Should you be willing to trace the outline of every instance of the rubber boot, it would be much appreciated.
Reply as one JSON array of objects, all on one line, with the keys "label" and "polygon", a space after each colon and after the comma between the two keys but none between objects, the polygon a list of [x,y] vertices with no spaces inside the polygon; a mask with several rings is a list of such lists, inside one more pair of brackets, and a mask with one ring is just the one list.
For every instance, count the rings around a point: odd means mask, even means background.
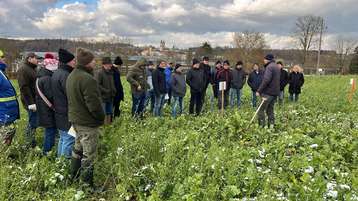
[{"label": "rubber boot", "polygon": [[93,166],[91,165],[87,167],[83,167],[81,177],[82,181],[87,184],[93,189],[94,189],[93,174]]},{"label": "rubber boot", "polygon": [[73,182],[78,179],[81,173],[81,159],[73,157],[71,159],[71,179]]}]

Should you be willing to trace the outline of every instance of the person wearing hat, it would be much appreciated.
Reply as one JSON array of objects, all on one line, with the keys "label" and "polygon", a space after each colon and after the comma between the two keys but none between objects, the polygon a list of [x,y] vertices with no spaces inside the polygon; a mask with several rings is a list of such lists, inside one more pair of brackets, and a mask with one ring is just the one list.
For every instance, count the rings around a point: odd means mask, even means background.
[{"label": "person wearing hat", "polygon": [[172,117],[176,118],[177,114],[177,106],[179,106],[179,110],[178,114],[181,115],[183,112],[183,100],[186,93],[186,87],[185,76],[183,73],[183,69],[181,65],[180,64],[176,64],[174,71],[173,75],[172,73],[171,84],[171,88],[173,97],[172,112]]},{"label": "person wearing hat", "polygon": [[114,83],[112,67],[113,65],[110,57],[103,57],[102,60],[102,67],[95,75],[95,77],[99,86],[100,91],[104,110],[106,115],[105,118],[105,125],[109,125],[111,123],[113,112],[113,101],[116,94],[116,88]]},{"label": "person wearing hat", "polygon": [[233,77],[232,72],[230,68],[230,64],[228,60],[225,60],[223,63],[223,68],[217,73],[216,77],[217,83],[224,82],[226,83],[226,88],[222,91],[224,91],[224,97],[222,97],[221,91],[219,91],[218,98],[218,108],[221,109],[223,103],[224,109],[228,106],[229,102],[229,94],[232,83]]},{"label": "person wearing hat", "polygon": [[14,134],[15,136],[16,130],[15,121],[20,118],[19,105],[17,99],[16,91],[11,82],[6,75],[6,70],[7,66],[5,60],[4,54],[0,49],[0,137],[1,143],[9,146],[11,144]]},{"label": "person wearing hat", "polygon": [[[230,94],[230,104],[231,108],[235,108],[235,104],[239,109],[241,105],[241,102],[242,90],[246,82],[246,77],[247,75],[244,69],[243,68],[243,63],[242,61],[238,61],[235,66],[235,67],[232,71],[233,78],[231,83]],[[235,99],[236,97],[236,101]]]},{"label": "person wearing hat", "polygon": [[149,86],[146,96],[145,107],[146,109],[150,102],[150,113],[153,113],[155,104],[155,94],[153,86],[153,73],[155,69],[155,66],[153,62],[151,61],[149,61],[147,66],[146,68],[147,82]]},{"label": "person wearing hat", "polygon": [[200,61],[194,58],[192,63],[192,67],[188,72],[186,76],[186,82],[190,87],[190,91],[191,95],[189,107],[189,114],[194,114],[194,110],[195,108],[195,113],[196,115],[200,115],[202,109],[203,103],[203,94],[206,83],[205,74],[204,69],[200,68]]},{"label": "person wearing hat", "polygon": [[35,88],[37,70],[38,60],[38,56],[34,53],[28,53],[25,58],[24,62],[17,72],[17,78],[20,90],[22,103],[27,112],[28,116],[28,122],[25,133],[25,141],[27,146],[34,148],[36,145],[35,135],[37,126],[38,126],[37,121],[36,93],[36,86]]},{"label": "person wearing hat", "polygon": [[280,93],[278,99],[280,101],[278,101],[280,105],[283,103],[284,98],[284,94],[285,88],[288,83],[289,79],[289,75],[287,71],[283,68],[284,66],[282,61],[278,61],[277,64],[280,69]]},{"label": "person wearing hat", "polygon": [[274,111],[274,107],[277,97],[280,93],[280,69],[277,65],[272,54],[269,54],[264,57],[264,64],[265,70],[263,79],[256,93],[256,95],[261,97],[263,102],[258,113],[258,117],[259,125],[263,127],[266,125],[265,118],[265,111],[268,117],[268,128],[274,127],[275,122]]},{"label": "person wearing hat", "polygon": [[262,81],[264,72],[262,70],[261,71],[258,63],[254,63],[256,64],[253,64],[253,68],[252,72],[249,75],[247,82],[251,89],[252,93],[252,104],[253,108],[256,108],[257,104],[257,98],[256,93]]},{"label": "person wearing hat", "polygon": [[76,64],[75,60],[75,56],[70,52],[64,49],[59,49],[58,53],[59,57],[59,65],[57,70],[53,74],[51,78],[51,85],[53,93],[53,103],[55,112],[55,116],[56,128],[58,129],[60,137],[59,140],[57,153],[59,157],[63,156],[66,158],[71,158],[72,150],[73,145],[75,141],[74,137],[68,133],[71,127],[71,123],[69,122],[68,115],[68,103],[66,91],[66,84],[68,77],[75,67]]},{"label": "person wearing hat", "polygon": [[115,96],[113,100],[113,104],[114,112],[113,116],[114,118],[119,117],[121,112],[120,107],[120,102],[123,101],[124,101],[124,97],[123,86],[121,80],[120,68],[123,63],[123,62],[120,56],[117,56],[114,61],[112,68],[114,83],[116,90]]},{"label": "person wearing hat", "polygon": [[101,95],[96,79],[93,76],[93,70],[96,64],[93,53],[86,49],[82,48],[78,48],[76,54],[76,68],[69,74],[66,84],[66,90],[68,101],[68,116],[74,131],[76,133],[75,142],[72,153],[71,170],[71,175],[73,180],[78,178],[80,175],[82,181],[94,188],[93,178],[94,162],[96,156],[99,134],[99,127],[103,125],[105,116],[104,111],[102,106]]},{"label": "person wearing hat", "polygon": [[143,118],[144,109],[145,105],[146,93],[149,86],[147,82],[147,77],[145,68],[147,64],[147,60],[144,58],[140,58],[136,63],[136,64],[130,67],[127,76],[127,80],[131,86],[132,98],[132,116],[135,117]]},{"label": "person wearing hat", "polygon": [[209,58],[208,56],[204,56],[202,59],[202,62],[200,64],[200,68],[202,68],[204,72],[205,85],[203,93],[204,93],[202,99],[203,97],[202,103],[203,101],[203,106],[205,104],[206,92],[210,82],[210,78],[211,68],[209,64]]},{"label": "person wearing hat", "polygon": [[166,63],[165,61],[161,61],[160,60],[159,65],[153,72],[152,76],[152,80],[153,88],[155,96],[154,113],[153,113],[155,117],[161,116],[163,114],[161,113],[165,102],[165,97],[167,93],[166,82],[166,77],[165,73],[166,67]]},{"label": "person wearing hat", "polygon": [[43,63],[43,67],[40,68],[37,74],[36,87],[36,101],[38,121],[38,126],[44,128],[44,134],[43,153],[46,155],[51,150],[55,143],[55,138],[57,134],[54,109],[53,106],[53,93],[51,85],[51,78],[58,65],[58,62],[51,53],[46,53],[45,58]]}]

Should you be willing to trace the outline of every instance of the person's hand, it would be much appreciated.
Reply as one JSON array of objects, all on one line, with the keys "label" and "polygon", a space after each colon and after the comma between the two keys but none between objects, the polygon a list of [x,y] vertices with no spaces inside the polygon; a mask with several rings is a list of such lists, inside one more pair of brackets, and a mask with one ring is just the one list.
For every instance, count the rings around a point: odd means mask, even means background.
[{"label": "person's hand", "polygon": [[36,104],[31,104],[33,105],[29,105],[28,108],[30,110],[34,112],[38,111],[37,110]]},{"label": "person's hand", "polygon": [[260,93],[258,92],[256,92],[256,96],[260,96]]},{"label": "person's hand", "polygon": [[138,92],[139,91],[143,88],[139,85],[138,87],[137,87]]}]

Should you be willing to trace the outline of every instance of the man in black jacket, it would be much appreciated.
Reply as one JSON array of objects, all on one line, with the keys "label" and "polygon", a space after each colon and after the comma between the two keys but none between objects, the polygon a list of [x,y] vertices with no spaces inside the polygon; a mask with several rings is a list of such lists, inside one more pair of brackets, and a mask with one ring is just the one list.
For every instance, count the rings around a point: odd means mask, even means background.
[{"label": "man in black jacket", "polygon": [[36,92],[35,88],[36,76],[36,70],[38,62],[37,55],[33,53],[29,53],[26,57],[23,66],[19,69],[17,73],[17,77],[21,95],[21,100],[23,105],[27,111],[28,115],[28,124],[26,129],[25,136],[26,144],[33,148],[36,146],[35,135],[36,130],[37,126],[37,109],[35,101],[36,101]]},{"label": "man in black jacket", "polygon": [[287,71],[283,69],[284,66],[282,62],[280,61],[278,61],[277,64],[280,69],[280,87],[279,102],[280,106],[283,102],[284,98],[284,92],[285,88],[288,83],[289,80],[289,76]]},{"label": "man in black jacket", "polygon": [[166,70],[166,62],[164,61],[160,61],[158,68],[153,71],[152,76],[152,80],[153,88],[155,96],[154,112],[154,116],[156,116],[157,117],[162,115],[161,112],[165,102],[165,96],[167,92],[166,81],[165,68]]},{"label": "man in black jacket", "polygon": [[204,72],[204,79],[205,85],[203,91],[202,101],[203,105],[205,103],[206,93],[206,92],[211,80],[211,68],[209,64],[209,58],[208,56],[204,56],[199,68],[201,68]]},{"label": "man in black jacket", "polygon": [[[246,73],[243,68],[243,63],[242,61],[238,61],[236,64],[235,68],[232,70],[232,74],[233,78],[231,83],[230,94],[230,104],[231,108],[234,108],[236,102],[238,108],[240,108],[241,104],[242,89],[244,85],[246,82]],[[235,102],[235,98],[236,96],[236,100]]]},{"label": "man in black jacket", "polygon": [[274,56],[271,54],[267,54],[264,59],[265,67],[265,71],[262,83],[256,93],[257,96],[261,96],[263,102],[261,107],[258,113],[259,125],[263,127],[265,127],[265,111],[266,111],[268,118],[268,126],[269,128],[274,126],[275,121],[274,112],[274,105],[278,96],[280,92],[280,70],[274,60]]},{"label": "man in black jacket", "polygon": [[117,56],[114,61],[112,68],[113,74],[114,83],[116,88],[116,92],[115,96],[113,100],[114,114],[114,118],[119,117],[121,112],[120,107],[120,102],[123,101],[124,101],[124,95],[123,86],[121,80],[120,66],[123,64],[121,57]]},{"label": "man in black jacket", "polygon": [[58,147],[58,157],[64,156],[66,158],[71,158],[72,148],[75,141],[75,138],[68,133],[71,126],[71,124],[68,119],[68,104],[66,90],[66,82],[69,75],[75,67],[75,58],[73,54],[68,51],[64,49],[59,49],[58,56],[59,54],[59,68],[53,74],[51,78],[51,85],[53,93],[53,100],[55,112],[55,116],[56,126],[59,131],[60,137]]},{"label": "man in black jacket", "polygon": [[262,81],[264,72],[263,71],[259,69],[259,64],[255,63],[253,66],[253,70],[249,75],[248,81],[247,82],[251,89],[252,93],[252,105],[255,109],[257,105],[257,98],[256,93]]},{"label": "man in black jacket", "polygon": [[206,84],[205,74],[204,69],[200,68],[200,63],[197,59],[193,59],[193,63],[192,67],[188,72],[186,76],[186,82],[190,87],[191,96],[190,100],[189,111],[190,114],[194,114],[194,106],[195,108],[196,115],[200,115],[203,104],[203,99],[204,91]]}]

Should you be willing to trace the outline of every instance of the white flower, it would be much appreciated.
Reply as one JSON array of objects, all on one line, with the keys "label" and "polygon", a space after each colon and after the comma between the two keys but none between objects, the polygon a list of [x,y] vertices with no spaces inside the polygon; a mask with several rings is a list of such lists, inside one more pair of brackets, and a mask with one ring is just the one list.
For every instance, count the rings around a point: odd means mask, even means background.
[{"label": "white flower", "polygon": [[81,200],[84,196],[84,192],[82,191],[77,191],[75,195],[76,196],[74,196],[76,201]]},{"label": "white flower", "polygon": [[263,151],[259,150],[258,149],[259,155],[262,159],[263,158],[265,157],[265,149],[261,150]]},{"label": "white flower", "polygon": [[309,146],[311,147],[309,148],[312,148],[313,149],[318,147],[318,144],[313,144]]},{"label": "white flower", "polygon": [[306,168],[304,172],[310,174],[314,172],[314,168],[310,166],[307,167],[309,168]]},{"label": "white flower", "polygon": [[327,196],[333,198],[337,198],[338,194],[338,192],[336,191],[330,190],[332,191],[328,191],[327,194]]},{"label": "white flower", "polygon": [[346,190],[350,190],[350,186],[343,184],[342,184],[338,186],[341,187],[339,188]]}]

